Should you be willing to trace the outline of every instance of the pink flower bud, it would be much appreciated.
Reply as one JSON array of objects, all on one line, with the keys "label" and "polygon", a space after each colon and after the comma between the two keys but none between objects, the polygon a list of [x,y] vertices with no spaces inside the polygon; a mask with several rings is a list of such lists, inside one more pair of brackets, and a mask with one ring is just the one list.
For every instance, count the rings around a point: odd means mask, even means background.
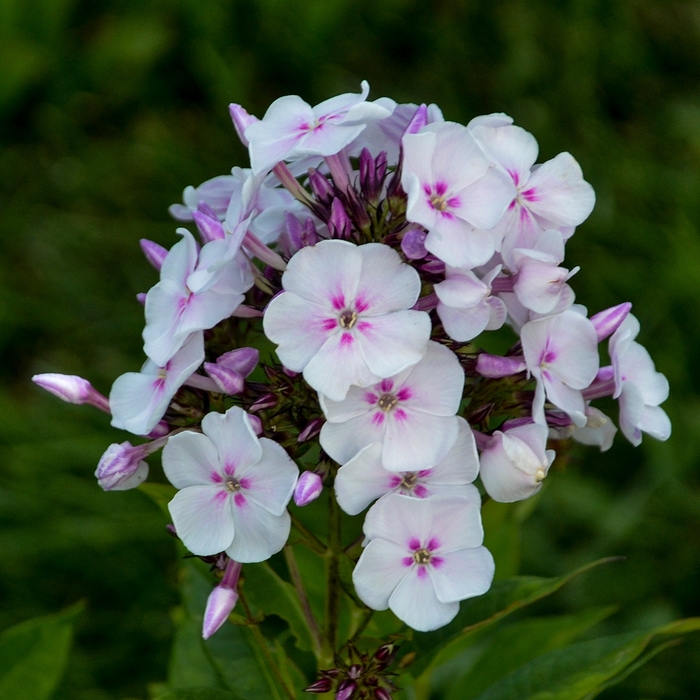
[{"label": "pink flower bud", "polygon": [[383,645],[379,647],[375,653],[373,658],[381,664],[388,665],[393,659],[396,652],[396,647],[393,643],[389,643]]},{"label": "pink flower bud", "polygon": [[336,238],[347,239],[351,236],[352,225],[349,217],[340,199],[334,198],[331,205],[331,214],[327,224],[331,237]]},{"label": "pink flower bud", "polygon": [[205,243],[215,240],[225,238],[225,232],[221,223],[216,218],[206,215],[199,211],[194,211],[192,215],[198,230],[202,239]]},{"label": "pink flower bud", "polygon": [[250,407],[249,411],[253,412],[266,409],[275,407],[278,403],[277,399],[274,394],[266,394],[259,399]]},{"label": "pink flower bud", "polygon": [[147,453],[145,446],[132,446],[128,441],[123,443],[110,445],[99,461],[95,474],[98,480],[98,484],[106,491],[115,490],[126,490],[134,488],[141,484],[148,477],[148,465],[143,459]]},{"label": "pink flower bud", "polygon": [[445,274],[445,263],[437,259],[433,259],[421,265],[420,269],[430,274]]},{"label": "pink flower bud", "polygon": [[349,700],[353,697],[357,687],[356,682],[348,680],[341,683],[336,694],[336,700]]},{"label": "pink flower bud", "polygon": [[428,109],[425,104],[421,104],[416,110],[411,120],[404,131],[403,135],[410,134],[415,134],[428,123]]},{"label": "pink flower bud", "polygon": [[247,148],[249,143],[244,134],[247,127],[253,123],[259,121],[257,117],[251,115],[241,106],[233,103],[229,105],[229,110],[234,126],[236,132],[243,145]]},{"label": "pink flower bud", "polygon": [[333,187],[327,178],[316,169],[309,169],[309,184],[313,193],[317,200],[324,204],[330,204],[335,195]]},{"label": "pink flower bud", "polygon": [[248,413],[248,419],[254,432],[258,436],[262,435],[263,429],[262,423],[259,417]]},{"label": "pink flower bud", "polygon": [[379,687],[374,690],[374,696],[376,700],[392,700],[392,695],[388,691],[383,688]]},{"label": "pink flower bud", "polygon": [[632,303],[626,302],[616,306],[611,307],[596,314],[589,319],[593,324],[597,334],[598,342],[600,342],[614,333],[619,327],[628,315],[632,307]]},{"label": "pink flower bud", "polygon": [[140,304],[145,306],[147,294],[145,293],[139,293],[135,296],[137,300]]},{"label": "pink flower bud", "polygon": [[429,253],[424,245],[427,234],[423,231],[416,229],[411,229],[403,235],[401,242],[401,249],[409,260],[423,259]]},{"label": "pink flower bud", "polygon": [[240,393],[244,389],[245,383],[244,379],[238,371],[215,363],[210,363],[204,362],[204,368],[207,373],[224,394],[233,395]]},{"label": "pink flower bud", "polygon": [[75,404],[89,404],[110,414],[108,399],[93,388],[89,381],[76,375],[67,375],[55,373],[33,375],[32,381],[64,401]]},{"label": "pink flower bud", "polygon": [[147,260],[156,270],[160,271],[164,260],[168,253],[167,249],[154,242],[147,239],[140,239],[140,246]]},{"label": "pink flower bud", "polygon": [[499,378],[513,375],[526,370],[526,364],[524,358],[520,357],[504,357],[491,355],[487,353],[480,353],[477,359],[476,369],[482,376],[492,378]]},{"label": "pink flower bud", "polygon": [[326,693],[330,691],[332,687],[333,683],[331,679],[327,678],[322,678],[315,682],[306,688],[305,687],[304,692],[318,694]]},{"label": "pink flower bud", "polygon": [[164,437],[170,433],[170,425],[164,420],[160,420],[156,425],[147,437],[154,440],[160,438]]},{"label": "pink flower bud", "polygon": [[323,487],[322,480],[320,476],[314,472],[308,471],[304,471],[298,479],[294,492],[294,500],[297,506],[302,507],[307,505],[317,499],[321,494]]},{"label": "pink flower bud", "polygon": [[325,421],[321,418],[310,421],[309,423],[301,432],[296,440],[300,443],[304,442],[318,435],[322,426]]},{"label": "pink flower bud", "polygon": [[211,637],[224,623],[234,608],[238,599],[237,586],[242,564],[229,559],[222,581],[213,589],[208,598],[204,615],[202,635],[205,640]]},{"label": "pink flower bud", "polygon": [[216,360],[216,364],[235,370],[246,378],[255,368],[259,361],[259,352],[256,348],[242,347],[225,353]]}]

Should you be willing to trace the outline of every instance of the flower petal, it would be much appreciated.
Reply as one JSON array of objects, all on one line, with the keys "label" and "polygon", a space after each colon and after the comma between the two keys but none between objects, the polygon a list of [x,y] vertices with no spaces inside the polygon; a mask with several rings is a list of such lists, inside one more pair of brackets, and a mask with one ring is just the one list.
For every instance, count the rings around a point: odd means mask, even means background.
[{"label": "flower petal", "polygon": [[357,594],[363,602],[373,609],[378,610],[384,610],[388,607],[390,598],[399,583],[409,572],[403,561],[408,555],[407,551],[396,544],[383,539],[375,539],[370,542],[364,550],[353,572],[352,578]]},{"label": "flower petal", "polygon": [[221,465],[216,448],[208,436],[192,431],[185,431],[169,438],[163,449],[162,458],[163,471],[168,479],[176,488],[181,489],[197,485],[205,485],[212,486],[218,483],[212,478],[212,474],[221,474]]},{"label": "flower petal", "polygon": [[245,482],[245,496],[271,513],[278,516],[282,515],[292,496],[299,474],[298,468],[281,445],[267,438],[260,438],[260,444],[262,451],[262,456],[259,462],[241,470],[238,474]]},{"label": "flower petal", "polygon": [[454,602],[480,595],[489,590],[494,576],[495,568],[495,563],[492,555],[484,546],[474,548],[464,549],[441,555],[439,564],[428,568],[438,600],[444,603]]},{"label": "flower petal", "polygon": [[380,443],[373,443],[360,451],[357,455],[338,470],[334,484],[337,499],[341,508],[350,515],[357,515],[362,511],[372,502],[395,488],[394,481],[400,481],[400,477],[385,470],[382,465],[381,458],[382,447]]},{"label": "flower petal", "polygon": [[230,476],[238,477],[251,467],[259,463],[262,453],[262,448],[248,420],[246,413],[239,407],[232,407],[224,414],[213,412],[207,414],[202,421],[202,430],[212,442],[216,448],[221,466],[221,470]]},{"label": "flower petal", "polygon": [[235,536],[231,545],[226,549],[226,553],[234,560],[243,563],[248,563],[264,561],[283,548],[288,538],[291,527],[290,515],[286,510],[279,516],[274,515],[262,507],[247,499],[238,504],[232,499],[233,504],[233,518],[235,525]]},{"label": "flower petal", "polygon": [[442,603],[438,600],[432,580],[429,575],[417,575],[421,568],[416,567],[399,583],[389,599],[389,606],[396,616],[414,629],[423,632],[434,630],[447,624],[456,616],[459,610],[459,602]]}]

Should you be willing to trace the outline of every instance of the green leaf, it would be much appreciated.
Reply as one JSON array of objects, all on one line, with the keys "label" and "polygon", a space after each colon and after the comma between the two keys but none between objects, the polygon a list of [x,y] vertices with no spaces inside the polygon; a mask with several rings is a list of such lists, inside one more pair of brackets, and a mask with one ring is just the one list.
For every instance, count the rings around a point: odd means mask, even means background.
[{"label": "green leaf", "polygon": [[176,488],[169,484],[150,482],[144,482],[137,488],[151,500],[170,518],[168,504],[173,498],[177,492]]},{"label": "green leaf", "polygon": [[229,692],[238,700],[280,700],[283,696],[278,683],[272,674],[269,662],[257,641],[252,627],[225,624],[208,640],[203,640],[201,634],[203,616],[207,598],[212,588],[212,582],[202,562],[195,559],[186,559],[181,574],[181,584],[183,608],[180,612],[169,672],[169,687],[174,690],[181,690],[205,687]]},{"label": "green leaf", "polygon": [[[465,668],[461,653],[445,665],[454,668],[462,667],[461,673],[452,673],[445,686],[450,688],[445,700],[469,700],[511,672],[528,662],[544,654],[569,644],[614,612],[616,608],[612,606],[590,610],[575,614],[524,619],[497,630],[480,646],[480,653],[475,657],[473,648],[469,648],[466,653],[471,656],[472,663]],[[444,668],[440,667],[435,671],[435,676],[445,676]]]},{"label": "green leaf", "polygon": [[217,690],[209,688],[194,688],[185,690],[169,691],[164,694],[158,696],[155,700],[237,700],[239,696],[237,696],[227,691]]},{"label": "green leaf", "polygon": [[[642,656],[657,636],[675,635],[700,630],[700,618],[692,618],[649,630],[600,638],[580,643],[548,653],[526,664],[499,681],[477,696],[477,700],[582,700],[593,697],[605,687],[609,687],[613,679],[622,680],[626,675],[625,671],[641,657],[646,661],[658,651],[653,647],[649,649],[646,658]],[[662,640],[661,647],[667,646],[668,640]]]},{"label": "green leaf", "polygon": [[83,609],[83,604],[78,604],[59,614],[28,620],[4,631],[0,637],[0,697],[15,700],[47,700],[52,694],[61,679],[67,662],[72,640],[74,622]]},{"label": "green leaf", "polygon": [[248,602],[266,614],[276,614],[287,622],[299,648],[308,651],[312,649],[312,641],[310,632],[293,586],[284,580],[266,563],[247,564],[244,569],[244,590]]},{"label": "green leaf", "polygon": [[495,623],[504,617],[555,592],[573,578],[600,565],[617,560],[613,558],[606,558],[586,565],[564,576],[552,578],[529,577],[519,577],[495,582],[486,594],[462,602],[459,613],[450,624],[435,631],[427,633],[415,633],[412,642],[404,646],[406,653],[415,652],[416,657],[410,671],[414,677],[419,675],[432,664],[436,656],[446,645]]}]

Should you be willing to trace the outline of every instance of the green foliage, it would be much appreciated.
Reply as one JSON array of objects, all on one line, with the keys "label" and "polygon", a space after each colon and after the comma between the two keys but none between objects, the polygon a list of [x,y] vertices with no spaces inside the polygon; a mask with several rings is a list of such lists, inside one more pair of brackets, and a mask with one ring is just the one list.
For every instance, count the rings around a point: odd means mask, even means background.
[{"label": "green foliage", "polygon": [[49,700],[61,679],[67,663],[73,635],[73,628],[76,618],[83,612],[83,606],[79,604],[63,612],[55,615],[28,620],[5,631],[0,636],[0,697],[16,700]]}]

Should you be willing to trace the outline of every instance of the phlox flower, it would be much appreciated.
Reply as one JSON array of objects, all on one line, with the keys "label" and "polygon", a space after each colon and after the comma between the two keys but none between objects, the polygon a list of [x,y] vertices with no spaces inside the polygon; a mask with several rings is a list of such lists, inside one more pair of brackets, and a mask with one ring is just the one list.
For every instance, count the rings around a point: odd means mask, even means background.
[{"label": "phlox flower", "polygon": [[494,575],[494,559],[483,545],[483,534],[478,501],[464,496],[434,496],[423,500],[407,498],[398,494],[391,494],[374,505],[367,514],[363,531],[369,541],[353,572],[353,581],[359,598],[374,610],[391,609],[397,617],[418,631],[431,631],[447,624],[457,615],[460,600],[483,594],[489,589]]},{"label": "phlox flower", "polygon": [[556,453],[552,450],[546,450],[548,431],[546,426],[532,423],[502,431],[496,431],[487,447],[482,451],[480,476],[487,493],[497,502],[512,502],[526,499],[535,494],[541,487]]},{"label": "phlox flower", "polygon": [[421,470],[431,468],[444,458],[455,443],[458,433],[458,419],[456,415],[462,396],[464,381],[464,373],[455,354],[447,348],[433,341],[429,341],[425,355],[417,364],[366,388],[352,386],[343,401],[334,401],[326,396],[319,396],[322,409],[327,419],[321,430],[319,443],[331,457],[341,464],[345,464],[363,448],[372,443],[381,443],[381,460],[384,468],[396,472]]},{"label": "phlox flower", "polygon": [[431,327],[428,313],[410,309],[418,298],[421,284],[418,272],[402,262],[394,250],[382,244],[372,243],[360,246],[342,240],[327,240],[299,250],[290,260],[282,278],[283,292],[272,300],[265,311],[263,325],[266,336],[278,345],[277,354],[283,364],[292,371],[302,372],[307,383],[317,391],[336,401],[342,401],[351,385],[366,386],[397,373],[418,362],[424,354]]},{"label": "phlox flower", "polygon": [[417,471],[390,472],[382,466],[382,443],[374,443],[362,449],[357,455],[338,470],[334,484],[337,499],[341,508],[350,515],[357,515],[373,501],[395,492],[405,496],[423,499],[433,495],[455,495],[466,496],[478,502],[478,495],[472,483],[479,473],[479,461],[473,434],[467,422],[460,416],[458,439],[445,457],[433,467]]},{"label": "phlox flower", "polygon": [[663,374],[655,370],[655,365],[648,352],[644,347],[635,341],[640,329],[639,321],[630,313],[609,340],[609,351],[614,372],[615,392],[613,397],[619,399],[620,411],[619,418],[620,428],[627,439],[636,446],[641,443],[643,431],[660,440],[669,439],[671,432],[671,424],[667,414],[659,405],[669,397],[669,382]]},{"label": "phlox flower", "polygon": [[170,482],[180,490],[168,505],[177,534],[192,553],[203,557],[225,551],[231,558],[243,563],[263,561],[282,549],[290,532],[290,518],[286,509],[297,481],[298,469],[282,447],[274,441],[264,438],[257,438],[244,411],[234,406],[224,414],[208,413],[202,421],[202,433],[188,431],[172,436],[163,450],[163,469]]},{"label": "phlox flower", "polygon": [[176,392],[204,361],[204,350],[203,335],[201,331],[191,334],[176,353],[164,365],[159,366],[149,358],[139,373],[131,372],[122,375],[115,380],[110,393],[109,402],[113,417],[111,423],[114,427],[126,430],[138,435],[146,435],[154,428],[163,416]]},{"label": "phlox flower", "polygon": [[272,103],[261,120],[252,122],[245,130],[244,137],[248,140],[252,170],[256,174],[269,170],[279,162],[310,156],[328,156],[335,155],[354,140],[365,128],[368,122],[390,116],[395,103],[387,100],[375,103],[365,101],[370,91],[368,83],[363,80],[360,94],[348,93],[331,98],[313,107],[297,96],[292,95],[279,98]]},{"label": "phlox flower", "polygon": [[206,181],[197,187],[190,186],[186,187],[183,193],[183,204],[174,204],[169,207],[169,214],[178,221],[192,221],[194,213],[201,203],[207,204],[219,219],[223,220],[234,192],[239,185],[237,177],[229,175],[216,177]]},{"label": "phlox flower", "polygon": [[501,253],[507,266],[513,270],[514,262],[511,252],[516,248],[534,248],[538,237],[547,229],[558,229],[570,236],[573,232],[573,228],[583,222],[592,211],[595,201],[593,188],[583,179],[581,168],[571,154],[565,152],[541,165],[533,167],[538,155],[538,144],[532,135],[520,127],[506,124],[497,126],[482,124],[472,126],[472,132],[488,156],[501,166],[511,179],[516,191],[508,206],[508,211],[493,232],[502,242]]},{"label": "phlox flower", "polygon": [[207,244],[199,253],[192,234],[185,229],[177,229],[183,238],[169,252],[162,265],[159,282],[147,293],[145,308],[146,325],[143,332],[145,354],[159,366],[164,366],[192,332],[211,328],[225,318],[231,315],[244,299],[244,293],[253,284],[247,261],[233,259],[221,272],[215,284],[203,286],[196,294],[188,286],[188,278],[198,270],[198,265],[207,268],[209,264],[208,245],[216,244],[217,240]]},{"label": "phlox flower", "polygon": [[595,378],[599,365],[597,333],[591,321],[575,310],[567,310],[559,314],[527,322],[521,329],[521,338],[524,355],[528,370],[537,381],[536,393],[533,403],[533,418],[536,423],[545,424],[544,408],[545,394],[549,401],[569,415],[576,425],[583,427],[586,423],[585,402],[580,390],[587,388]]},{"label": "phlox flower", "polygon": [[469,129],[458,124],[445,122],[429,124],[416,134],[407,134],[403,139],[404,154],[402,185],[408,196],[406,216],[409,221],[425,226],[429,232],[425,242],[426,248],[448,265],[470,269],[486,263],[494,253],[498,242],[488,230],[498,223],[515,194],[513,183],[501,169],[495,168],[485,155]]}]

